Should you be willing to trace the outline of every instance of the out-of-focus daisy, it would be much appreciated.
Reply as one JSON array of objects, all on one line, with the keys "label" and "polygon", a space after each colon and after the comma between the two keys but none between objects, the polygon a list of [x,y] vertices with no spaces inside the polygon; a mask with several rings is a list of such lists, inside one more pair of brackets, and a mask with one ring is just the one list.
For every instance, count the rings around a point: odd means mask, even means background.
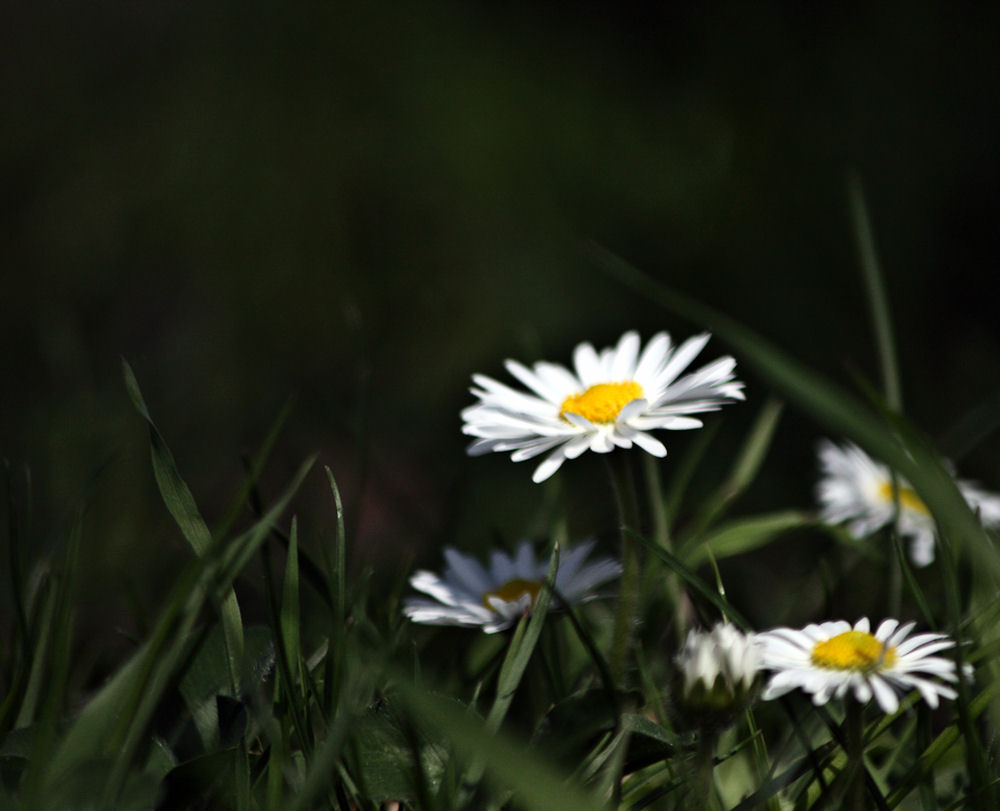
[{"label": "out-of-focus daisy", "polygon": [[[414,597],[406,599],[404,611],[411,620],[425,624],[481,627],[486,633],[494,633],[512,625],[533,608],[542,589],[548,566],[546,561],[537,560],[531,542],[521,541],[513,558],[502,551],[492,551],[488,570],[476,560],[449,547],[443,551],[447,565],[442,576],[425,570],[418,571],[409,579],[412,587],[434,598]],[[578,603],[597,596],[593,589],[621,574],[621,564],[609,557],[587,562],[586,558],[593,546],[593,540],[578,545],[561,557],[556,576],[555,590],[569,603]]]},{"label": "out-of-focus daisy", "polygon": [[635,445],[660,458],[668,452],[661,441],[647,432],[656,429],[689,429],[701,427],[701,421],[688,415],[716,410],[728,400],[744,400],[742,383],[734,380],[735,360],[726,355],[691,373],[680,376],[710,339],[707,332],[674,346],[666,332],[655,335],[641,352],[639,334],[631,330],[623,335],[617,344],[598,353],[590,343],[579,344],[573,353],[574,371],[553,363],[536,362],[531,369],[513,360],[506,360],[506,370],[531,391],[517,390],[484,375],[474,375],[472,392],[480,401],[462,411],[464,433],[477,438],[467,447],[470,455],[512,451],[512,461],[521,461],[547,454],[534,472],[533,481],[540,482],[552,475],[566,459],[574,459],[589,449],[600,454]]},{"label": "out-of-focus daisy", "polygon": [[[817,487],[817,497],[821,505],[821,518],[830,523],[845,523],[849,532],[858,539],[866,537],[892,521],[894,509],[891,475],[888,466],[874,460],[856,445],[848,442],[840,446],[823,439],[818,448],[822,475]],[[897,477],[899,506],[898,527],[901,535],[910,539],[910,558],[916,566],[926,566],[934,560],[936,525],[927,507],[905,479]],[[982,523],[988,527],[1000,526],[1000,496],[988,492],[972,482],[959,480],[956,484],[973,511],[977,512]]]},{"label": "out-of-focus daisy", "polygon": [[748,696],[759,669],[760,661],[759,648],[753,634],[746,635],[729,624],[718,624],[709,632],[693,630],[689,631],[683,647],[676,657],[676,663],[683,676],[683,694],[685,703],[695,709],[722,710],[729,709],[739,704]]},{"label": "out-of-focus daisy", "polygon": [[[916,623],[901,624],[896,619],[885,619],[872,634],[868,619],[862,618],[852,626],[844,620],[807,625],[804,629],[780,628],[758,634],[757,638],[761,648],[761,668],[773,672],[762,696],[765,700],[777,698],[798,687],[811,694],[814,705],[821,705],[833,698],[843,698],[849,691],[860,703],[867,703],[873,696],[885,713],[895,712],[899,705],[898,693],[915,687],[931,707],[938,707],[939,698],[954,699],[957,691],[938,680],[953,683],[957,681],[955,662],[933,654],[955,646],[955,641],[943,634],[923,633],[909,636]],[[966,675],[971,678],[971,667]]]}]

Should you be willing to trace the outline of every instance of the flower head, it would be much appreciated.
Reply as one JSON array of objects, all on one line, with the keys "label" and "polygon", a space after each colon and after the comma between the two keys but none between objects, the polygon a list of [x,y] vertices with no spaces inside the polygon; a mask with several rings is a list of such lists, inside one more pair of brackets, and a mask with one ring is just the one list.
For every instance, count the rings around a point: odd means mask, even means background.
[{"label": "flower head", "polygon": [[510,451],[513,462],[548,454],[534,471],[533,480],[539,483],[553,474],[566,459],[574,459],[588,450],[600,453],[635,445],[660,458],[668,452],[662,442],[648,432],[655,429],[689,429],[701,427],[701,421],[688,415],[717,410],[729,399],[743,400],[742,383],[734,380],[735,360],[726,355],[691,373],[680,376],[709,340],[707,332],[674,347],[667,333],[656,334],[641,352],[639,334],[627,331],[615,346],[598,353],[590,343],[582,343],[574,349],[574,371],[553,363],[536,362],[531,369],[513,360],[506,361],[506,369],[531,391],[517,390],[484,375],[474,375],[472,392],[480,401],[462,411],[464,433],[477,438],[467,447],[470,455]]},{"label": "flower head", "polygon": [[[823,475],[817,487],[817,497],[821,505],[821,518],[830,523],[845,523],[849,532],[858,539],[866,537],[892,521],[894,513],[893,484],[889,467],[874,460],[852,442],[838,446],[824,439],[819,446],[819,456]],[[910,539],[910,558],[916,566],[926,566],[934,560],[936,525],[927,507],[905,479],[897,477],[896,486],[899,504],[898,525],[900,534]],[[971,482],[957,481],[957,486],[971,508],[978,513],[982,523],[989,527],[1000,525],[1000,496],[988,492]]]},{"label": "flower head", "polygon": [[683,647],[675,659],[684,679],[683,691],[685,703],[696,709],[721,710],[730,709],[739,704],[748,696],[759,668],[760,656],[754,634],[745,635],[729,624],[718,624],[711,632],[689,631]]},{"label": "flower head", "polygon": [[[412,621],[426,624],[480,627],[489,634],[510,627],[535,606],[549,567],[547,562],[536,560],[533,546],[527,541],[521,541],[513,558],[502,551],[493,550],[488,570],[476,560],[450,547],[443,550],[447,565],[443,576],[423,570],[417,572],[409,579],[412,587],[434,598],[412,597],[405,601],[405,613]],[[561,558],[556,577],[555,589],[567,602],[578,603],[594,597],[593,588],[620,575],[621,565],[610,557],[585,562],[594,542],[589,541],[578,545]]]},{"label": "flower head", "polygon": [[[915,687],[930,707],[938,707],[939,697],[954,699],[957,691],[941,681],[953,683],[957,681],[955,662],[933,654],[955,646],[954,640],[942,634],[922,633],[909,636],[916,623],[901,625],[897,619],[885,619],[872,634],[868,619],[862,618],[852,626],[846,621],[833,621],[808,625],[803,629],[779,628],[757,635],[761,646],[761,668],[773,672],[762,696],[765,700],[777,698],[798,687],[811,694],[814,705],[820,705],[851,692],[857,701],[865,703],[874,697],[885,713],[895,712],[899,704],[898,693]],[[971,668],[967,668],[966,676],[971,678]]]}]

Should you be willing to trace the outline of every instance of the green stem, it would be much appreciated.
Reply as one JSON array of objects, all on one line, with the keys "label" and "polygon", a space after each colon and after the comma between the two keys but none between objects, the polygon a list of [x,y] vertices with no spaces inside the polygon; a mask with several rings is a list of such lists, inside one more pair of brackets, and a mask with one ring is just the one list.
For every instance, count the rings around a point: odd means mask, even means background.
[{"label": "green stem", "polygon": [[626,662],[631,644],[638,604],[639,568],[639,555],[638,542],[634,534],[638,529],[637,515],[638,511],[634,482],[629,456],[621,451],[613,452],[608,461],[609,472],[618,510],[622,547],[622,575],[620,581],[620,594],[615,618],[613,644],[610,660],[610,668],[615,681],[622,685],[625,676]]},{"label": "green stem", "polygon": [[846,746],[848,759],[847,772],[848,783],[847,788],[845,807],[849,811],[865,811],[865,777],[863,734],[863,704],[849,697],[846,702]]},{"label": "green stem", "polygon": [[697,793],[696,801],[699,807],[707,811],[713,807],[712,800],[714,795],[713,774],[715,762],[714,755],[717,739],[717,734],[704,728],[699,731],[696,758],[695,789]]},{"label": "green stem", "polygon": [[[665,499],[663,494],[657,458],[651,455],[643,455],[643,469],[650,512],[651,524],[651,537],[656,545],[673,554],[673,547]],[[661,579],[673,611],[677,644],[683,643],[691,612],[691,605],[681,586],[679,578],[674,571],[660,572],[658,566],[656,571],[649,571],[650,575]]]}]

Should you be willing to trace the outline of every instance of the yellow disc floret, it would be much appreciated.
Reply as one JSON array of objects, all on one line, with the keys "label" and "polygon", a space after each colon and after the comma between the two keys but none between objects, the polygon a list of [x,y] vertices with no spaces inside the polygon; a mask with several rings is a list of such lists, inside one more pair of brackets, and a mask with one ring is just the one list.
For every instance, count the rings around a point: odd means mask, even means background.
[{"label": "yellow disc floret", "polygon": [[[897,487],[898,495],[901,508],[909,509],[929,516],[929,510],[913,489],[903,487]],[[882,482],[879,487],[879,495],[884,501],[892,503],[893,498],[891,482]]]},{"label": "yellow disc floret", "polygon": [[493,606],[489,603],[491,598],[501,599],[505,602],[517,602],[524,594],[530,597],[529,606],[534,607],[541,588],[541,582],[531,581],[516,578],[507,582],[494,591],[484,594],[483,602],[486,607],[493,610]]},{"label": "yellow disc floret", "polygon": [[816,644],[813,648],[811,655],[812,664],[821,668],[840,670],[870,671],[892,666],[896,660],[895,648],[885,646],[873,635],[867,632],[851,630]]},{"label": "yellow disc floret", "polygon": [[644,396],[643,390],[640,384],[634,381],[594,384],[581,393],[568,396],[560,405],[560,417],[564,418],[567,413],[577,414],[593,423],[609,423],[614,422],[625,405]]}]

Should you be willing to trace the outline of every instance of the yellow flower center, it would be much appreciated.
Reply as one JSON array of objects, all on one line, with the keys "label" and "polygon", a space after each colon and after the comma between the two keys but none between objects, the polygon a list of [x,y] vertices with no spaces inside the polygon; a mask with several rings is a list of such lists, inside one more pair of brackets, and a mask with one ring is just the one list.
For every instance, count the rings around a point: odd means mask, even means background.
[{"label": "yellow flower center", "polygon": [[634,381],[603,383],[592,385],[581,393],[568,396],[562,403],[560,409],[560,417],[564,419],[567,412],[581,416],[593,423],[613,423],[625,405],[644,396],[643,390],[640,384]]},{"label": "yellow flower center", "polygon": [[534,607],[541,588],[541,583],[536,581],[527,581],[519,578],[515,578],[507,582],[494,591],[483,595],[483,604],[492,611],[493,607],[489,602],[491,598],[497,598],[506,602],[517,602],[523,595],[530,595],[529,608]]},{"label": "yellow flower center", "polygon": [[[901,487],[897,487],[898,495],[901,508],[908,509],[927,515],[930,514],[928,509],[915,491],[909,488]],[[879,489],[879,496],[884,500],[891,503],[893,499],[892,487],[891,482],[886,481],[880,484]]]},{"label": "yellow flower center", "polygon": [[851,630],[816,644],[813,648],[811,655],[812,664],[821,668],[840,670],[870,671],[892,666],[896,660],[895,648],[885,646],[870,633],[861,631]]}]

